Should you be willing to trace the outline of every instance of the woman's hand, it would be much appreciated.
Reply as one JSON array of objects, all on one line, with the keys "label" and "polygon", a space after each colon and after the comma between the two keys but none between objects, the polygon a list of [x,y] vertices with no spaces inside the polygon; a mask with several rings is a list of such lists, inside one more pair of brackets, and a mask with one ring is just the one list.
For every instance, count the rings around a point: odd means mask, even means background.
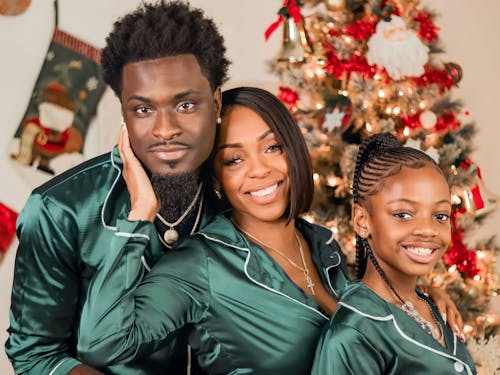
[{"label": "woman's hand", "polygon": [[137,220],[147,220],[153,222],[156,215],[160,208],[160,203],[154,191],[149,178],[140,162],[135,155],[131,147],[126,126],[122,126],[119,137],[118,148],[120,156],[123,162],[123,176],[130,194],[131,204],[131,210],[127,218],[132,221]]},{"label": "woman's hand", "polygon": [[448,324],[459,338],[463,341],[465,341],[465,337],[463,331],[463,323],[462,318],[455,304],[451,298],[446,291],[439,287],[433,286],[425,286],[422,290],[430,296],[433,300],[442,316],[444,321]]}]

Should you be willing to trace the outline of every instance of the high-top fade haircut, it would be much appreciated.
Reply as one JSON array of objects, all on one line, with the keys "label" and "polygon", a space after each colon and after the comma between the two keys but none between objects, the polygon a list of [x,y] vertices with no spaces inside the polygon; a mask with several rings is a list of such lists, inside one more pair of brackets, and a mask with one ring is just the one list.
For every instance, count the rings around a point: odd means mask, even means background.
[{"label": "high-top fade haircut", "polygon": [[[401,171],[403,167],[417,169],[427,166],[431,166],[444,176],[444,173],[432,158],[422,151],[411,147],[403,147],[394,135],[388,133],[381,133],[367,137],[360,146],[357,156],[354,174],[352,191],[354,204],[358,204],[366,208],[368,212],[371,212],[371,207],[367,198],[378,193],[383,189],[385,181],[390,177],[396,175]],[[369,255],[378,271],[376,259],[372,256],[370,247],[367,240],[356,235],[356,277],[359,279],[363,277],[366,269],[366,260]]]},{"label": "high-top fade haircut", "polygon": [[222,117],[231,108],[235,106],[242,106],[252,110],[265,122],[276,136],[282,146],[287,158],[290,183],[290,201],[287,214],[288,221],[309,210],[313,197],[314,189],[312,164],[310,158],[308,148],[299,126],[283,103],[273,94],[263,89],[252,87],[239,87],[222,92]]},{"label": "high-top fade haircut", "polygon": [[117,97],[121,98],[123,68],[126,64],[184,54],[191,54],[195,56],[203,74],[207,78],[213,92],[227,80],[227,71],[230,63],[225,56],[226,49],[224,45],[224,39],[218,31],[214,22],[205,16],[201,9],[191,8],[189,4],[183,1],[169,1],[162,0],[154,3],[143,3],[139,8],[116,21],[111,32],[106,39],[106,47],[102,50],[101,63],[105,82],[109,84]]}]

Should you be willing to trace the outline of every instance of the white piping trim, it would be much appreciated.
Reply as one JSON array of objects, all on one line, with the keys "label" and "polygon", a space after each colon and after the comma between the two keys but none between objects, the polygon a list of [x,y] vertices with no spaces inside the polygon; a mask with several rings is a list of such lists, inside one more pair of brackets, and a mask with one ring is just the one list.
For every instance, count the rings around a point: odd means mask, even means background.
[{"label": "white piping trim", "polygon": [[120,232],[117,232],[116,231],[115,236],[118,236],[132,238],[136,237],[141,238],[145,238],[150,241],[150,237],[148,235],[139,233]]},{"label": "white piping trim", "polygon": [[65,362],[69,360],[71,358],[65,358],[63,359],[57,363],[55,367],[50,371],[49,375],[53,375],[58,368]]},{"label": "white piping trim", "polygon": [[113,159],[113,149],[110,153],[110,160],[113,167],[119,171],[117,172],[119,172],[105,198],[101,212],[101,218],[102,224],[106,229],[116,231],[118,227],[111,226],[106,224],[104,218],[104,212],[109,198],[115,186],[121,175],[121,169],[117,166],[116,165]]},{"label": "white piping trim", "polygon": [[[468,374],[472,375],[472,372],[470,368],[465,362],[460,359],[456,357],[456,351],[454,348],[453,352],[455,356],[453,356],[443,352],[427,346],[407,336],[399,326],[396,321],[396,320],[392,314],[385,317],[380,317],[374,316],[364,313],[350,305],[348,305],[344,302],[340,302],[339,304],[363,316],[370,318],[374,320],[383,321],[388,321],[392,320],[395,327],[399,334],[406,340],[412,343],[417,346],[441,356],[454,360],[454,361],[462,363],[466,369]],[[456,335],[454,335],[454,340],[456,344]]]},{"label": "white piping trim", "polygon": [[151,267],[148,264],[143,254],[141,257],[141,261],[144,267],[148,272],[151,271]]},{"label": "white piping trim", "polygon": [[250,249],[240,247],[226,243],[223,241],[209,236],[204,233],[199,233],[206,238],[214,242],[220,243],[233,248],[247,252],[247,256],[245,261],[244,270],[245,274],[249,280],[265,289],[282,296],[297,303],[310,310],[316,313],[322,317],[326,320],[329,320],[329,318],[319,311],[289,296],[284,293],[267,286],[267,285],[261,283],[251,277],[248,273],[247,268],[251,255]]},{"label": "white piping trim", "polygon": [[335,264],[336,265],[331,265],[326,268],[325,269],[325,275],[329,286],[332,291],[337,298],[338,300],[339,296],[338,293],[336,291],[333,287],[330,280],[329,274],[329,270],[332,268],[337,267],[340,263],[340,256],[336,253],[335,253],[339,259],[339,263]]}]

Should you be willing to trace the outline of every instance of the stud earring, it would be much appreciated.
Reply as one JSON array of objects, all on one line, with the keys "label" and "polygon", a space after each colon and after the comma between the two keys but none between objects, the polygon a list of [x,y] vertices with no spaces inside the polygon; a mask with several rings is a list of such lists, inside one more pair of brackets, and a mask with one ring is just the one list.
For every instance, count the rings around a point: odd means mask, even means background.
[{"label": "stud earring", "polygon": [[219,116],[218,115],[216,122],[219,126],[220,125],[222,121],[221,117]]},{"label": "stud earring", "polygon": [[360,231],[359,236],[364,239],[367,237],[367,233],[363,230],[364,231]]},{"label": "stud earring", "polygon": [[218,189],[214,188],[214,191],[219,200],[222,199],[222,194]]}]

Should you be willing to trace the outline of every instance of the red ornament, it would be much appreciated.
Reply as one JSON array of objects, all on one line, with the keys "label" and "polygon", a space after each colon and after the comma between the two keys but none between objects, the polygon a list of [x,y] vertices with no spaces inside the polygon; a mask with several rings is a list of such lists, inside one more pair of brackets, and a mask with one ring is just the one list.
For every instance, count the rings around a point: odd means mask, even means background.
[{"label": "red ornament", "polygon": [[445,253],[443,258],[445,263],[448,265],[455,265],[459,271],[468,277],[473,277],[478,274],[479,271],[476,265],[476,250],[468,250],[463,241],[463,229],[457,229],[454,217],[452,217],[452,238],[450,247],[447,253]]},{"label": "red ornament", "polygon": [[439,28],[435,26],[429,14],[424,12],[414,17],[414,20],[420,24],[418,32],[419,37],[426,40],[430,42],[437,40],[438,37],[437,32]]},{"label": "red ornament", "polygon": [[9,246],[15,235],[15,230],[16,222],[18,215],[17,213],[8,207],[0,203],[0,251],[5,252],[8,250]]},{"label": "red ornament", "polygon": [[294,112],[298,103],[299,97],[298,93],[295,91],[289,88],[280,85],[279,90],[277,96],[288,108],[291,112]]},{"label": "red ornament", "polygon": [[455,85],[459,83],[461,80],[463,76],[463,72],[461,67],[457,63],[449,62],[444,65],[447,72]]}]

